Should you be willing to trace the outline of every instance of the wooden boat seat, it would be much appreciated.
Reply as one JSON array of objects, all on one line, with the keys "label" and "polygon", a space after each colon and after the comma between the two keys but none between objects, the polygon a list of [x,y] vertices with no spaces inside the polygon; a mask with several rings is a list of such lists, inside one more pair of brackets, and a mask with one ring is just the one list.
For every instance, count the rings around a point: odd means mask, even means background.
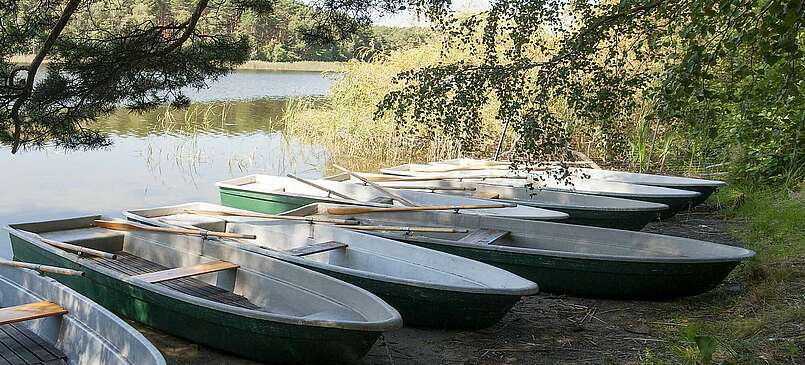
[{"label": "wooden boat seat", "polygon": [[35,319],[62,315],[67,313],[67,310],[56,304],[46,301],[37,302],[8,307],[0,309],[0,325],[2,325],[24,321]]},{"label": "wooden boat seat", "polygon": [[21,324],[8,324],[0,326],[0,361],[0,365],[67,365],[68,357],[60,350],[31,331]]},{"label": "wooden boat seat", "polygon": [[478,229],[473,231],[467,235],[457,241],[461,242],[476,244],[490,244],[503,237],[509,234],[509,231],[488,229]]},{"label": "wooden boat seat", "polygon": [[499,195],[501,194],[493,192],[489,191],[491,192],[478,192],[474,194],[474,197],[484,199],[497,199],[501,196]]},{"label": "wooden boat seat", "polygon": [[[194,278],[188,277],[162,282],[158,284],[185,294],[225,304],[243,308],[259,310],[260,307],[250,302],[247,298],[224,289]],[[127,276],[133,276],[148,273],[163,271],[169,268],[127,252],[121,251],[116,253],[118,259],[97,258],[93,258],[94,262],[105,268]]]},{"label": "wooden boat seat", "polygon": [[349,247],[347,244],[333,241],[328,241],[299,247],[283,251],[286,253],[296,256],[304,256],[319,253],[336,249]]},{"label": "wooden boat seat", "polygon": [[132,276],[132,278],[143,280],[150,283],[156,283],[210,273],[232,269],[237,269],[239,265],[224,261],[213,261],[192,266],[175,268],[154,272]]}]

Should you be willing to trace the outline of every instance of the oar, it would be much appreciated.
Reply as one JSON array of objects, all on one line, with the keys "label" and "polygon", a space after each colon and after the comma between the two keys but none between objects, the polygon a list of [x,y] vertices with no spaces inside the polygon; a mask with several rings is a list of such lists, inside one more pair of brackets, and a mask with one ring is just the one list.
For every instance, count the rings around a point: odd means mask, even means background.
[{"label": "oar", "polygon": [[456,211],[466,209],[491,209],[515,207],[517,204],[502,203],[498,204],[476,205],[456,205],[434,206],[410,207],[344,207],[328,208],[326,213],[336,215],[345,215],[378,212],[401,212],[422,211],[445,210],[454,210]]},{"label": "oar", "polygon": [[41,272],[53,273],[58,274],[70,276],[83,276],[83,272],[75,270],[64,268],[37,264],[0,259],[0,265],[29,269]]},{"label": "oar", "polygon": [[96,220],[94,222],[96,226],[109,229],[127,231],[145,231],[165,233],[189,235],[195,235],[203,237],[241,238],[246,239],[256,239],[255,235],[224,232],[207,231],[200,229],[199,230],[179,228],[153,227],[128,222]]},{"label": "oar", "polygon": [[288,173],[287,176],[317,189],[324,191],[328,193],[347,200],[357,200],[348,196],[335,191],[324,187],[314,183],[306,179],[296,176],[292,174]]},{"label": "oar", "polygon": [[356,225],[354,226],[350,226],[345,228],[356,230],[377,231],[395,231],[418,232],[441,233],[466,233],[469,231],[466,229],[459,229],[440,227],[411,226],[366,226]]},{"label": "oar", "polygon": [[408,181],[413,182],[447,180],[456,180],[460,181],[465,180],[503,179],[527,179],[527,176],[484,175],[456,176],[443,175],[425,176],[407,176],[385,175],[380,176],[376,176],[364,177],[368,180],[376,182],[403,182]]},{"label": "oar", "polygon": [[412,207],[418,206],[416,204],[389,190],[377,184],[366,179],[362,176],[333,163],[333,167],[354,177],[358,179],[380,191],[389,197],[394,199],[407,206]]},{"label": "oar", "polygon": [[226,216],[249,217],[269,219],[294,220],[299,221],[305,221],[315,223],[330,223],[342,225],[356,225],[360,223],[356,220],[350,219],[319,218],[296,216],[277,215],[252,212],[217,211],[209,210],[202,210],[184,209],[187,214],[218,216]]},{"label": "oar", "polygon": [[387,188],[407,190],[420,190],[443,191],[474,191],[477,189],[473,187],[449,187],[427,186],[416,186],[396,185],[392,186],[386,185],[381,185]]},{"label": "oar", "polygon": [[114,254],[81,246],[76,245],[54,240],[45,238],[33,232],[25,231],[28,234],[32,236],[46,244],[66,250],[73,251],[81,253],[92,256],[101,257],[109,259],[116,259],[117,256]]}]

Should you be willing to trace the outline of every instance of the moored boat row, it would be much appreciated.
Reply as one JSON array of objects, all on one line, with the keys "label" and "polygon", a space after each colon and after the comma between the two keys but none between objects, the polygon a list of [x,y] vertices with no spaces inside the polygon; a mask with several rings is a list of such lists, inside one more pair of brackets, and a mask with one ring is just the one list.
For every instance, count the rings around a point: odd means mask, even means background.
[{"label": "moored boat row", "polygon": [[[497,323],[522,297],[544,292],[610,298],[655,299],[697,295],[716,287],[740,262],[755,255],[751,250],[697,240],[637,232],[656,217],[666,218],[701,201],[721,184],[704,180],[576,169],[590,179],[572,176],[569,184],[549,180],[540,172],[512,172],[483,161],[455,160],[423,165],[408,165],[387,169],[400,176],[350,173],[325,179],[255,175],[219,182],[222,205],[195,203],[124,211],[125,221],[93,216],[9,225],[14,259],[54,267],[72,275],[48,274],[59,282],[19,269],[0,269],[1,300],[18,291],[20,300],[0,303],[5,307],[32,301],[45,319],[35,319],[30,329],[55,345],[114,335],[116,340],[98,342],[96,358],[73,354],[69,347],[57,348],[66,364],[127,363],[160,364],[165,362],[149,342],[100,305],[119,315],[200,344],[259,361],[286,363],[352,363],[364,356],[383,332],[406,326],[477,329]],[[95,316],[111,323],[104,330],[89,326],[87,338],[70,331],[72,338],[53,337],[54,329],[84,319],[87,310],[59,322],[53,320],[77,310],[68,304],[41,304],[44,295],[14,281],[72,290],[82,307],[97,307]]]}]

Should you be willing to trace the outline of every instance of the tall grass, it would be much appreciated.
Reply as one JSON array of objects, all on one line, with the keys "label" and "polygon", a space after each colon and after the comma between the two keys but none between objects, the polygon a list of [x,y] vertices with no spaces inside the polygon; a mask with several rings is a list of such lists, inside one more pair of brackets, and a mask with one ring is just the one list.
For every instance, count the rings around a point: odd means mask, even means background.
[{"label": "tall grass", "polygon": [[[285,132],[306,142],[322,144],[327,147],[333,160],[362,169],[374,169],[388,165],[458,157],[463,152],[457,142],[437,132],[434,138],[426,139],[400,133],[391,117],[374,118],[378,103],[393,86],[393,79],[399,72],[422,67],[461,56],[442,49],[438,42],[413,49],[395,53],[369,62],[351,61],[346,64],[344,75],[333,83],[330,99],[323,103],[316,103],[302,99],[293,100],[288,107],[281,126]],[[491,110],[485,112],[484,133],[490,137],[484,143],[483,150],[493,152],[502,126],[493,119]]]}]

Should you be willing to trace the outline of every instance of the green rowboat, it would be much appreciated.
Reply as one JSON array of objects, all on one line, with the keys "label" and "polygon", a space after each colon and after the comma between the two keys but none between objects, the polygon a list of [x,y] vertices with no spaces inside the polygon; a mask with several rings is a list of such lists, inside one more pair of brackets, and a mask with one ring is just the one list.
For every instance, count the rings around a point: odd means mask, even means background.
[{"label": "green rowboat", "polygon": [[123,213],[128,219],[156,226],[198,227],[202,229],[256,235],[254,240],[220,240],[238,248],[269,256],[332,276],[371,291],[400,311],[406,326],[460,329],[475,329],[487,327],[497,323],[522,296],[536,294],[538,290],[537,284],[493,266],[457,256],[325,224],[313,224],[303,221],[249,218],[231,215],[209,215],[201,212],[247,214],[251,212],[205,203],[190,203],[159,208],[132,210]]},{"label": "green rowboat", "polygon": [[[406,225],[468,228],[470,233],[411,233],[377,232],[373,234],[478,260],[504,269],[538,283],[543,291],[595,297],[653,299],[697,295],[714,288],[742,261],[755,255],[751,250],[709,242],[647,233],[547,222],[519,220],[448,212],[419,211],[415,212],[373,212],[340,217],[350,217],[368,225]],[[328,217],[328,209],[339,206],[330,204],[313,204],[285,214],[310,217]]]},{"label": "green rowboat", "polygon": [[[352,285],[300,267],[199,237],[142,231],[123,231],[104,229],[93,224],[101,215],[78,218],[12,225],[8,228],[15,258],[30,262],[76,269],[85,272],[83,277],[53,277],[61,282],[116,313],[173,335],[257,361],[287,363],[352,363],[361,358],[373,345],[382,332],[401,327],[401,319],[398,312],[373,294]],[[115,258],[80,255],[49,245],[29,231],[45,238],[116,254]],[[187,272],[200,274],[192,278],[178,275]]]}]

